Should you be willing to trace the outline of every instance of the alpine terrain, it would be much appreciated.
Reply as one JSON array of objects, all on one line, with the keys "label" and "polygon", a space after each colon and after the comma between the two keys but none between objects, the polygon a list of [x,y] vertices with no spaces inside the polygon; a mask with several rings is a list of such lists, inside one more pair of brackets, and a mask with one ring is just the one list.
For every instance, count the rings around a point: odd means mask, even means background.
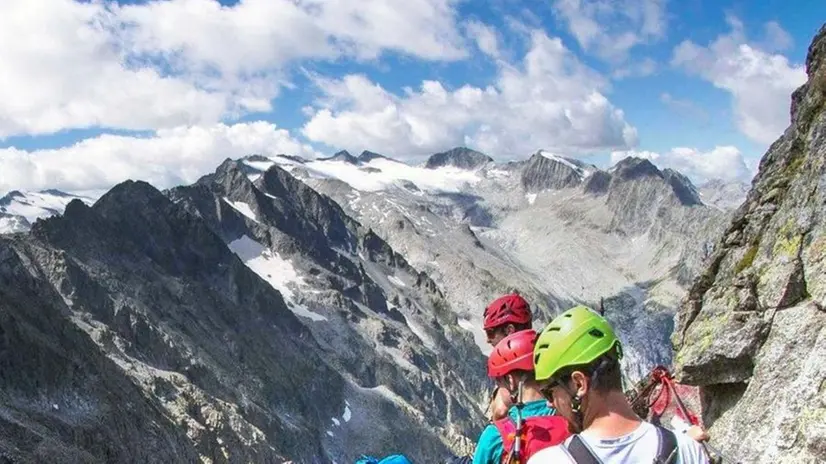
[{"label": "alpine terrain", "polygon": [[747,463],[810,463],[826,461],[826,270],[826,182],[826,25],[822,27],[809,48],[806,63],[808,81],[793,93],[791,105],[791,124],[764,156],[747,198],[716,242],[716,249],[681,305],[673,338],[677,350],[676,364],[683,382],[700,386],[706,403],[704,420],[714,440],[727,454]]},{"label": "alpine terrain", "polygon": [[276,167],[250,182],[243,164],[229,160],[194,184],[163,193],[140,180],[120,183],[90,206],[76,199],[69,202],[63,214],[36,221],[29,232],[0,236],[0,455],[15,462],[294,462],[351,462],[361,453],[403,452],[418,462],[433,462],[456,452],[468,452],[484,421],[479,395],[484,391],[484,359],[467,332],[460,328],[448,301],[430,277],[414,268],[379,236],[350,218],[333,202]]},{"label": "alpine terrain", "polygon": [[[101,195],[88,196],[54,191],[9,193],[0,203],[0,357],[0,455],[15,461],[126,462],[351,462],[361,454],[404,453],[417,463],[470,453],[484,422],[490,384],[485,374],[485,354],[490,350],[481,328],[485,304],[514,289],[532,301],[537,329],[563,309],[581,302],[604,310],[625,343],[627,380],[638,381],[656,364],[671,365],[674,315],[689,286],[710,261],[716,270],[731,241],[716,242],[740,203],[713,193],[730,188],[712,183],[700,190],[683,174],[631,156],[606,169],[540,149],[521,160],[502,162],[469,148],[456,147],[415,166],[372,151],[309,160],[289,154],[228,159],[197,182],[162,191],[140,180],[127,180]],[[706,312],[680,319],[686,373],[696,365],[720,366],[710,391],[741,391],[746,380],[739,353],[722,345],[720,354],[708,357],[706,333],[695,334]],[[811,117],[815,99],[800,93],[798,108]],[[735,220],[744,228],[744,212],[758,200],[753,191]],[[710,270],[689,294],[695,300]],[[809,147],[797,141],[795,154]]]},{"label": "alpine terrain", "polygon": [[483,154],[463,147],[432,155],[423,166],[412,166],[368,151],[356,157],[344,152],[325,160],[306,160],[294,157],[248,157],[243,164],[260,173],[276,164],[337,201],[350,215],[374,229],[415,266],[431,275],[459,315],[461,325],[472,332],[484,353],[488,351],[481,328],[484,305],[504,292],[516,289],[535,303],[538,328],[560,311],[580,302],[597,307],[602,299],[608,317],[619,326],[629,346],[626,363],[631,381],[641,378],[654,364],[670,364],[669,336],[677,303],[712,247],[711,238],[719,232],[731,211],[703,203],[699,192],[686,177],[670,169],[660,170],[646,159],[626,158],[608,170],[540,150],[523,161],[498,163]]}]

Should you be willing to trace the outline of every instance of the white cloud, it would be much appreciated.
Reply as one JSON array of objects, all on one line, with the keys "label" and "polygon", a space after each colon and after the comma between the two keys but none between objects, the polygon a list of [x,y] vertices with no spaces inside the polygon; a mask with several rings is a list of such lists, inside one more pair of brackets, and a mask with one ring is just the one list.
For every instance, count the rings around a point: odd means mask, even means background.
[{"label": "white cloud", "polygon": [[231,124],[217,124],[212,126],[165,129],[146,137],[112,135],[106,134],[84,140],[72,146],[55,149],[28,151],[11,148],[0,149],[0,192],[16,189],[29,190],[56,188],[70,191],[107,189],[118,183],[128,179],[144,180],[159,188],[192,183],[201,176],[213,171],[225,158],[238,158],[255,152],[270,156],[283,153],[314,157],[318,154],[310,147],[297,141],[285,130],[265,122]]},{"label": "white cloud", "polygon": [[792,92],[807,80],[803,64],[791,65],[786,57],[761,50],[755,44],[747,42],[741,21],[729,16],[728,21],[732,29],[730,33],[720,36],[706,47],[698,45],[691,41],[685,40],[675,48],[671,64],[680,67],[689,73],[698,75],[715,86],[732,94],[736,123],[740,131],[753,140],[763,144],[771,144],[789,125],[789,110]]},{"label": "white cloud", "polygon": [[793,39],[776,21],[771,21],[766,23],[764,27],[766,36],[763,41],[763,48],[768,52],[785,50],[789,48],[793,45]]},{"label": "white cloud", "polygon": [[554,0],[553,5],[554,12],[567,24],[570,31],[583,49],[594,54],[604,60],[613,63],[623,63],[628,57],[629,51],[636,46],[664,38],[667,23],[666,16],[665,0],[624,0],[608,2],[601,0]]},{"label": "white cloud", "polygon": [[484,88],[466,85],[454,90],[447,89],[438,81],[424,81],[419,90],[406,89],[404,95],[395,95],[361,75],[350,75],[340,79],[314,78],[324,95],[317,103],[322,106],[303,127],[303,133],[311,140],[354,151],[369,148],[402,158],[425,154],[461,144],[474,147],[495,156],[523,155],[540,147],[574,156],[582,152],[631,148],[637,144],[637,130],[626,122],[622,111],[614,107],[602,93],[609,84],[600,76],[582,64],[555,38],[550,38],[541,31],[532,31],[531,46],[522,63],[512,64],[500,61],[498,74],[494,83]]},{"label": "white cloud", "polygon": [[710,151],[704,152],[694,148],[680,147],[674,148],[664,154],[647,151],[616,151],[611,153],[611,163],[615,164],[626,157],[635,157],[647,159],[662,169],[671,168],[687,176],[696,184],[700,184],[708,180],[717,179],[728,181],[748,181],[754,174],[747,165],[741,152],[735,146],[717,146]]},{"label": "white cloud", "polygon": [[494,28],[478,21],[469,21],[466,26],[469,37],[475,40],[478,48],[487,55],[493,58],[499,58],[500,54],[498,42],[499,42]]},{"label": "white cloud", "polygon": [[281,86],[287,84],[289,63],[300,59],[376,58],[385,50],[425,59],[450,60],[465,57],[466,51],[456,23],[455,0],[409,0],[401,3],[384,0],[347,1],[343,0],[242,0],[234,6],[220,6],[216,0],[151,0],[140,4],[120,5],[112,1],[78,2],[71,0],[6,0],[0,20],[0,133],[0,138],[22,134],[44,134],[72,128],[100,127],[145,130],[196,124],[210,124],[251,111],[268,111]]}]

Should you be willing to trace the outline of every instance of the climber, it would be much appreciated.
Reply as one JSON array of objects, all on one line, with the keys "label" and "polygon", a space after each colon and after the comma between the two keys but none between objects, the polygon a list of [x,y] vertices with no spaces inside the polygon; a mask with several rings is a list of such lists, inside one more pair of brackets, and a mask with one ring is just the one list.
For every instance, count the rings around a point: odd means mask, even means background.
[{"label": "climber", "polygon": [[543,397],[534,378],[533,365],[533,355],[537,334],[533,329],[516,332],[502,339],[495,347],[488,360],[488,375],[494,379],[498,385],[510,393],[512,405],[505,417],[490,424],[481,433],[474,455],[473,464],[525,463],[532,454],[542,449],[562,442],[569,434],[567,421],[562,416],[556,416]]},{"label": "climber", "polygon": [[[514,291],[494,300],[486,307],[483,314],[484,320],[483,326],[489,345],[494,346],[505,337],[515,332],[532,328],[532,312],[529,304],[518,292]],[[489,408],[491,412],[491,420],[497,420],[506,417],[509,409],[512,405],[509,399],[509,394],[506,389],[495,388],[491,395]]]},{"label": "climber", "polygon": [[486,307],[483,314],[484,320],[483,328],[487,337],[487,341],[490,345],[495,346],[505,337],[515,332],[532,328],[532,312],[529,304],[518,292],[514,292],[502,296],[496,299]]},{"label": "climber", "polygon": [[642,420],[633,410],[623,391],[620,363],[622,346],[608,322],[593,310],[584,306],[577,306],[566,311],[557,317],[544,328],[537,340],[534,355],[536,379],[541,386],[541,392],[558,413],[566,418],[574,434],[562,444],[542,450],[529,460],[529,464],[601,462],[605,464],[632,462],[651,462],[675,464],[710,463],[699,443],[686,436]]}]

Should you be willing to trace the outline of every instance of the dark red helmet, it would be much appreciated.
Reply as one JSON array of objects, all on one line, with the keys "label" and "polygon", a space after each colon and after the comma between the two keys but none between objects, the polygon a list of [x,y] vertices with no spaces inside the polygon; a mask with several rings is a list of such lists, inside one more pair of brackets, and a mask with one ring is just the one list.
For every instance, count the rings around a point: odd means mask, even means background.
[{"label": "dark red helmet", "polygon": [[498,298],[488,305],[484,312],[484,324],[483,329],[486,330],[509,323],[522,324],[531,322],[532,318],[532,314],[530,306],[524,298],[517,294],[513,293]]},{"label": "dark red helmet", "polygon": [[496,346],[488,359],[488,375],[491,377],[501,377],[515,370],[534,371],[533,353],[538,335],[533,329],[528,329],[515,332],[501,340]]}]

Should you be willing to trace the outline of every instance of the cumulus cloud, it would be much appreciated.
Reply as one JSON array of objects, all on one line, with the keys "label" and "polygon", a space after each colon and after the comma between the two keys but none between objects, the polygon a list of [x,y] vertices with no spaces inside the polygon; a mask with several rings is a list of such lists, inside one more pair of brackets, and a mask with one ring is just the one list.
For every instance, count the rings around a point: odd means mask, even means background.
[{"label": "cumulus cloud", "polygon": [[[763,50],[757,45],[748,41],[743,30],[742,22],[733,17],[729,17],[730,33],[718,37],[705,47],[688,40],[682,42],[674,50],[671,64],[710,82],[716,87],[730,92],[733,98],[733,108],[737,126],[742,133],[758,143],[771,144],[789,125],[789,110],[792,91],[806,81],[804,64],[790,64],[786,57]],[[786,41],[778,25],[768,27],[775,44]]]},{"label": "cumulus cloud", "polygon": [[699,184],[712,179],[720,179],[726,181],[749,181],[754,174],[747,165],[741,152],[735,146],[717,146],[710,151],[701,151],[694,148],[680,147],[674,148],[668,152],[663,154],[647,151],[616,151],[611,153],[611,163],[615,164],[624,158],[631,157],[645,158],[661,168],[671,168],[689,177],[694,183]]},{"label": "cumulus cloud", "polygon": [[555,14],[565,22],[571,33],[583,49],[608,62],[619,63],[627,60],[630,50],[636,46],[661,39],[665,36],[667,22],[665,0],[623,0],[608,2],[601,0],[557,0],[552,3]]},{"label": "cumulus cloud", "polygon": [[622,111],[614,107],[603,94],[609,86],[605,79],[584,65],[556,38],[550,38],[543,31],[533,30],[530,37],[531,46],[521,63],[511,64],[500,60],[498,75],[492,84],[484,88],[466,85],[456,89],[447,89],[438,81],[424,81],[418,90],[406,88],[403,95],[393,94],[362,75],[349,75],[340,79],[314,78],[322,93],[313,116],[303,127],[303,133],[311,140],[354,151],[367,148],[384,151],[399,157],[422,155],[457,145],[468,145],[494,156],[521,155],[542,148],[574,156],[581,153],[634,148],[637,142],[637,130],[627,123]]},{"label": "cumulus cloud", "polygon": [[467,32],[470,38],[475,40],[477,47],[485,54],[493,58],[500,58],[499,41],[496,32],[494,28],[478,21],[469,21],[466,25]]},{"label": "cumulus cloud", "polygon": [[288,82],[287,64],[300,59],[334,60],[343,56],[363,60],[374,59],[387,50],[429,60],[451,60],[466,56],[464,41],[457,29],[454,0],[411,0],[400,3],[383,0],[348,1],[342,0],[242,0],[232,6],[222,6],[215,0],[158,0],[122,5],[111,1],[79,2],[72,0],[13,0],[6,2],[0,20],[0,139],[11,135],[51,133],[65,129],[95,127],[144,130],[199,124],[210,124],[251,111],[269,111],[280,88]]},{"label": "cumulus cloud", "polygon": [[106,134],[84,140],[74,145],[62,148],[28,151],[11,148],[0,149],[0,192],[16,189],[25,190],[56,188],[70,191],[85,190],[105,190],[127,179],[144,180],[159,188],[192,183],[203,175],[213,171],[225,158],[236,158],[254,153],[270,156],[282,153],[302,155],[311,158],[318,155],[310,146],[300,143],[285,130],[265,122],[222,124],[200,127],[183,127],[160,130],[148,137],[128,136]]}]

